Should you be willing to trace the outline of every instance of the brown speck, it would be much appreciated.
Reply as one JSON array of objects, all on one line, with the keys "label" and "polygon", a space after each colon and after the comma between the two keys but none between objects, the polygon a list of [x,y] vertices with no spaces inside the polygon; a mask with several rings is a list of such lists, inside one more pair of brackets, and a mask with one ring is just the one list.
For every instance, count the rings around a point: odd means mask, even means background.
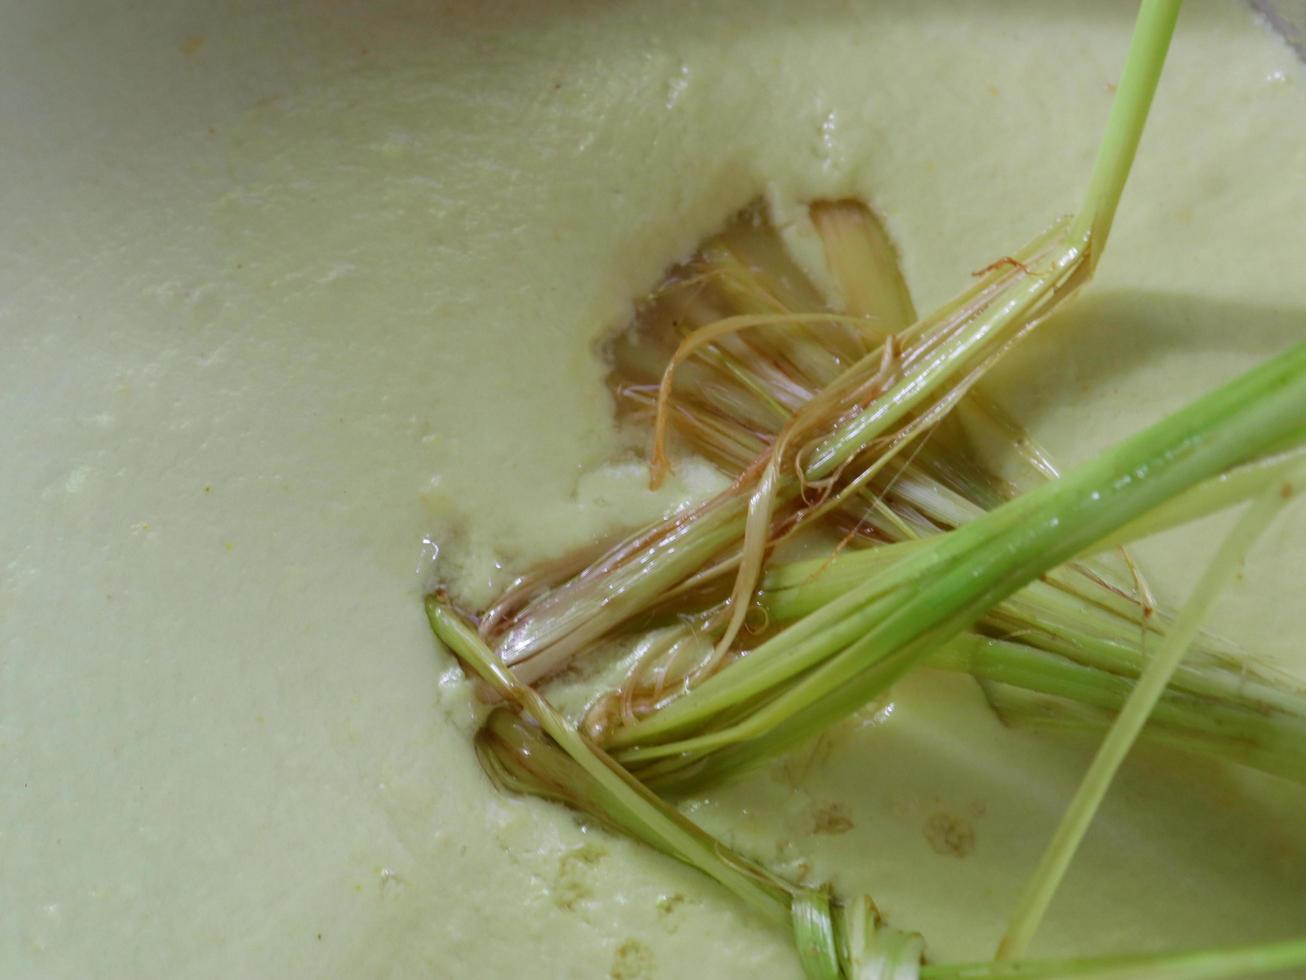
[{"label": "brown speck", "polygon": [[212,494],[212,485],[205,485],[203,488],[203,492],[206,494]]},{"label": "brown speck", "polygon": [[323,939],[323,935],[320,931],[316,935],[316,937],[318,941],[322,941]]},{"label": "brown speck", "polygon": [[960,858],[968,856],[974,849],[975,843],[974,830],[968,820],[942,812],[938,812],[931,816],[926,822],[923,828],[924,835],[931,848],[938,854]]},{"label": "brown speck", "polygon": [[632,938],[625,941],[617,948],[609,975],[612,980],[650,980],[655,974],[655,960],[653,952],[646,944]]},{"label": "brown speck", "polygon": [[841,835],[853,829],[854,823],[847,807],[841,803],[833,802],[818,807],[813,813],[812,824],[812,830],[813,834],[830,835]]},{"label": "brown speck", "polygon": [[674,913],[676,909],[685,903],[686,899],[684,895],[680,893],[676,893],[668,896],[662,896],[657,903],[657,908],[659,916],[664,918]]},{"label": "brown speck", "polygon": [[554,905],[565,911],[573,911],[579,903],[594,896],[590,871],[608,852],[603,848],[590,843],[566,852],[560,859],[557,874],[552,887]]},{"label": "brown speck", "polygon": [[1117,84],[1107,80],[1104,84],[1107,92],[1113,94],[1117,91]]},{"label": "brown speck", "polygon": [[183,40],[179,46],[180,52],[186,56],[193,56],[204,46],[206,39],[202,36],[189,36]]},{"label": "brown speck", "polygon": [[1000,90],[996,85],[990,84],[986,87],[990,95],[996,97],[1000,95]]},{"label": "brown speck", "polygon": [[1293,486],[1289,483],[1285,482],[1280,489],[1280,496],[1285,500],[1290,499],[1293,495]]}]

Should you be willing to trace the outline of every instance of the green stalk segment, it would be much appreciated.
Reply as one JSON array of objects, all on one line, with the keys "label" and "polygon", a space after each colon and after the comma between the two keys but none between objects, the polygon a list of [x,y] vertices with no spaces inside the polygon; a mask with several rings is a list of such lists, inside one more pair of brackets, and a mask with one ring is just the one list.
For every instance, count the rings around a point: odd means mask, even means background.
[{"label": "green stalk segment", "polygon": [[1025,952],[1116,773],[1159,700],[1217,596],[1233,577],[1249,549],[1292,495],[1275,486],[1254,500],[1222,545],[1151,662],[1147,666],[1124,707],[1109,730],[1017,906],[997,953],[999,959],[1019,958]]},{"label": "green stalk segment", "polygon": [[1160,78],[1181,5],[1181,0],[1142,0],[1125,63],[1083,205],[1070,229],[1070,237],[1088,236],[1090,273],[1103,252],[1126,181],[1134,159]]},{"label": "green stalk segment", "polygon": [[[716,840],[659,798],[583,736],[538,693],[519,682],[442,595],[429,594],[424,605],[433,633],[467,666],[539,725],[536,729],[505,707],[494,708],[477,737],[477,753],[487,773],[500,785],[512,791],[552,799],[592,815],[613,830],[624,833],[709,875],[772,923],[791,927],[799,960],[808,980],[856,980],[867,975],[855,966],[878,948],[893,950],[904,964],[910,955],[918,965],[924,948],[920,942],[904,944],[895,930],[877,929],[878,915],[867,897],[845,909],[835,904],[826,890],[797,887]],[[850,929],[858,940],[849,945]],[[867,920],[854,924],[859,913]]]},{"label": "green stalk segment", "polygon": [[1160,953],[1052,960],[1010,960],[960,964],[929,964],[920,969],[921,980],[1232,980],[1306,967],[1306,938],[1282,942],[1171,953]]},{"label": "green stalk segment", "polygon": [[1021,587],[1184,490],[1281,446],[1284,438],[1300,431],[1300,419],[1306,416],[1306,344],[1300,344],[1071,473],[1002,506],[958,530],[933,538],[912,554],[785,631],[655,715],[619,732],[611,744],[622,749],[673,742],[676,734],[709,721],[722,707],[769,692],[771,698],[735,728],[720,729],[690,750],[695,784],[794,744],[862,706],[904,671]]},{"label": "green stalk segment", "polygon": [[[1010,725],[1028,724],[1036,727],[1090,730],[1106,728],[1124,706],[1136,684],[1135,677],[1083,665],[1030,646],[963,633],[932,656],[925,664],[931,668],[966,672],[976,679],[997,716]],[[1291,713],[1232,695],[1221,698],[1192,695],[1171,685],[1153,710],[1143,734],[1153,741],[1189,751],[1220,757],[1306,784],[1306,711]]]},{"label": "green stalk segment", "polygon": [[708,874],[751,907],[774,921],[786,921],[790,891],[747,859],[731,854],[721,845],[648,790],[598,748],[592,745],[535,690],[519,682],[445,599],[436,593],[426,598],[427,617],[436,636],[484,681],[527,713],[585,775],[587,781],[574,798],[602,796],[605,804],[602,818],[640,840]]}]

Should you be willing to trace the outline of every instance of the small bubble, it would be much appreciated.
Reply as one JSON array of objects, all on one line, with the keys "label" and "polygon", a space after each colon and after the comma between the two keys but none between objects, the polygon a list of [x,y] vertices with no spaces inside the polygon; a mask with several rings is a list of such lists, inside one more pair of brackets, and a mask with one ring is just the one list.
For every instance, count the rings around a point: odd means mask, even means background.
[{"label": "small bubble", "polygon": [[422,538],[416,571],[419,576],[433,577],[437,569],[440,555],[440,546],[429,534]]},{"label": "small bubble", "polygon": [[690,80],[690,68],[682,62],[677,73],[673,75],[667,84],[667,94],[665,104],[667,109],[672,109],[680,101],[688,87]]},{"label": "small bubble", "polygon": [[832,110],[825,114],[819,126],[819,139],[816,151],[816,155],[827,170],[834,165],[839,152],[839,137],[840,121],[836,111]]},{"label": "small bubble", "polygon": [[821,137],[822,143],[827,151],[832,152],[835,148],[835,142],[837,131],[838,121],[836,112],[832,110],[826,116],[821,125]]}]

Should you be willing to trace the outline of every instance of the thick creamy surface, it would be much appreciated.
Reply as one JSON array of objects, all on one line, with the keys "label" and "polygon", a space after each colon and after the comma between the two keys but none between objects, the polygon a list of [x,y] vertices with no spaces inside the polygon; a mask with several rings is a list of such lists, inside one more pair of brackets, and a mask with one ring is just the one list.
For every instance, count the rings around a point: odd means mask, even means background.
[{"label": "thick creamy surface", "polygon": [[[592,340],[627,317],[631,301],[738,207],[764,192],[782,206],[823,194],[865,194],[889,219],[919,308],[929,308],[1080,199],[1126,45],[1130,4],[767,3],[462,4],[323,2],[12,4],[0,42],[0,336],[0,974],[11,977],[796,977],[790,946],[691,870],[578,824],[559,807],[497,796],[473,762],[469,697],[425,628],[418,597],[436,574],[481,597],[511,573],[603,530],[652,516],[711,482],[691,469],[657,498],[645,492],[641,467],[620,463]],[[1306,80],[1290,51],[1238,5],[1196,1],[1187,9],[1099,280],[994,385],[1063,461],[1074,462],[1299,338],[1306,319]],[[923,929],[938,959],[985,957],[1093,747],[999,728],[968,681],[911,678],[886,724],[842,729],[818,747],[692,806],[696,816],[764,860],[873,894],[897,925]],[[1040,952],[1107,951],[1287,937],[1306,929],[1306,793],[1169,754],[1141,751],[1114,789],[1036,945]],[[1218,612],[1219,629],[1304,672],[1306,510],[1297,508],[1257,552]],[[1147,547],[1153,579],[1173,599],[1210,547],[1210,526]]]}]

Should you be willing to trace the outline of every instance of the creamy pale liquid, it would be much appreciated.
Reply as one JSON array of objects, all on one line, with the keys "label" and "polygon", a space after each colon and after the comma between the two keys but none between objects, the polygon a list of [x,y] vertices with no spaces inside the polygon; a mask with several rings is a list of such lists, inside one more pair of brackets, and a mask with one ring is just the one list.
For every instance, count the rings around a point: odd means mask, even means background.
[{"label": "creamy pale liquid", "polygon": [[[419,596],[437,576],[481,600],[533,562],[706,492],[717,477],[691,465],[659,496],[644,491],[644,468],[621,456],[593,347],[667,267],[759,193],[789,216],[813,196],[864,195],[887,217],[919,308],[928,309],[1080,200],[1127,43],[1129,5],[775,3],[538,5],[431,12],[425,4],[106,5],[14,4],[0,41],[0,242],[0,775],[0,974],[13,977],[190,976],[785,978],[798,975],[788,936],[770,932],[700,875],[624,840],[584,829],[561,807],[497,795],[476,768],[469,693],[425,626]],[[1108,254],[1092,287],[992,384],[1061,460],[1072,464],[1300,338],[1306,322],[1306,81],[1290,50],[1238,5],[1207,2],[1186,9]],[[688,808],[708,827],[786,872],[872,895],[897,926],[921,929],[938,960],[987,957],[1095,742],[1000,728],[968,679],[918,676],[903,683],[889,719],[834,736]],[[1039,954],[1121,951],[1288,937],[1306,932],[1306,791],[1190,757],[1143,748],[1118,779],[1035,945]],[[1304,674],[1306,508],[1297,507],[1255,552],[1215,616],[1216,629]],[[1212,522],[1142,549],[1158,592],[1179,600],[1219,527]]]}]

